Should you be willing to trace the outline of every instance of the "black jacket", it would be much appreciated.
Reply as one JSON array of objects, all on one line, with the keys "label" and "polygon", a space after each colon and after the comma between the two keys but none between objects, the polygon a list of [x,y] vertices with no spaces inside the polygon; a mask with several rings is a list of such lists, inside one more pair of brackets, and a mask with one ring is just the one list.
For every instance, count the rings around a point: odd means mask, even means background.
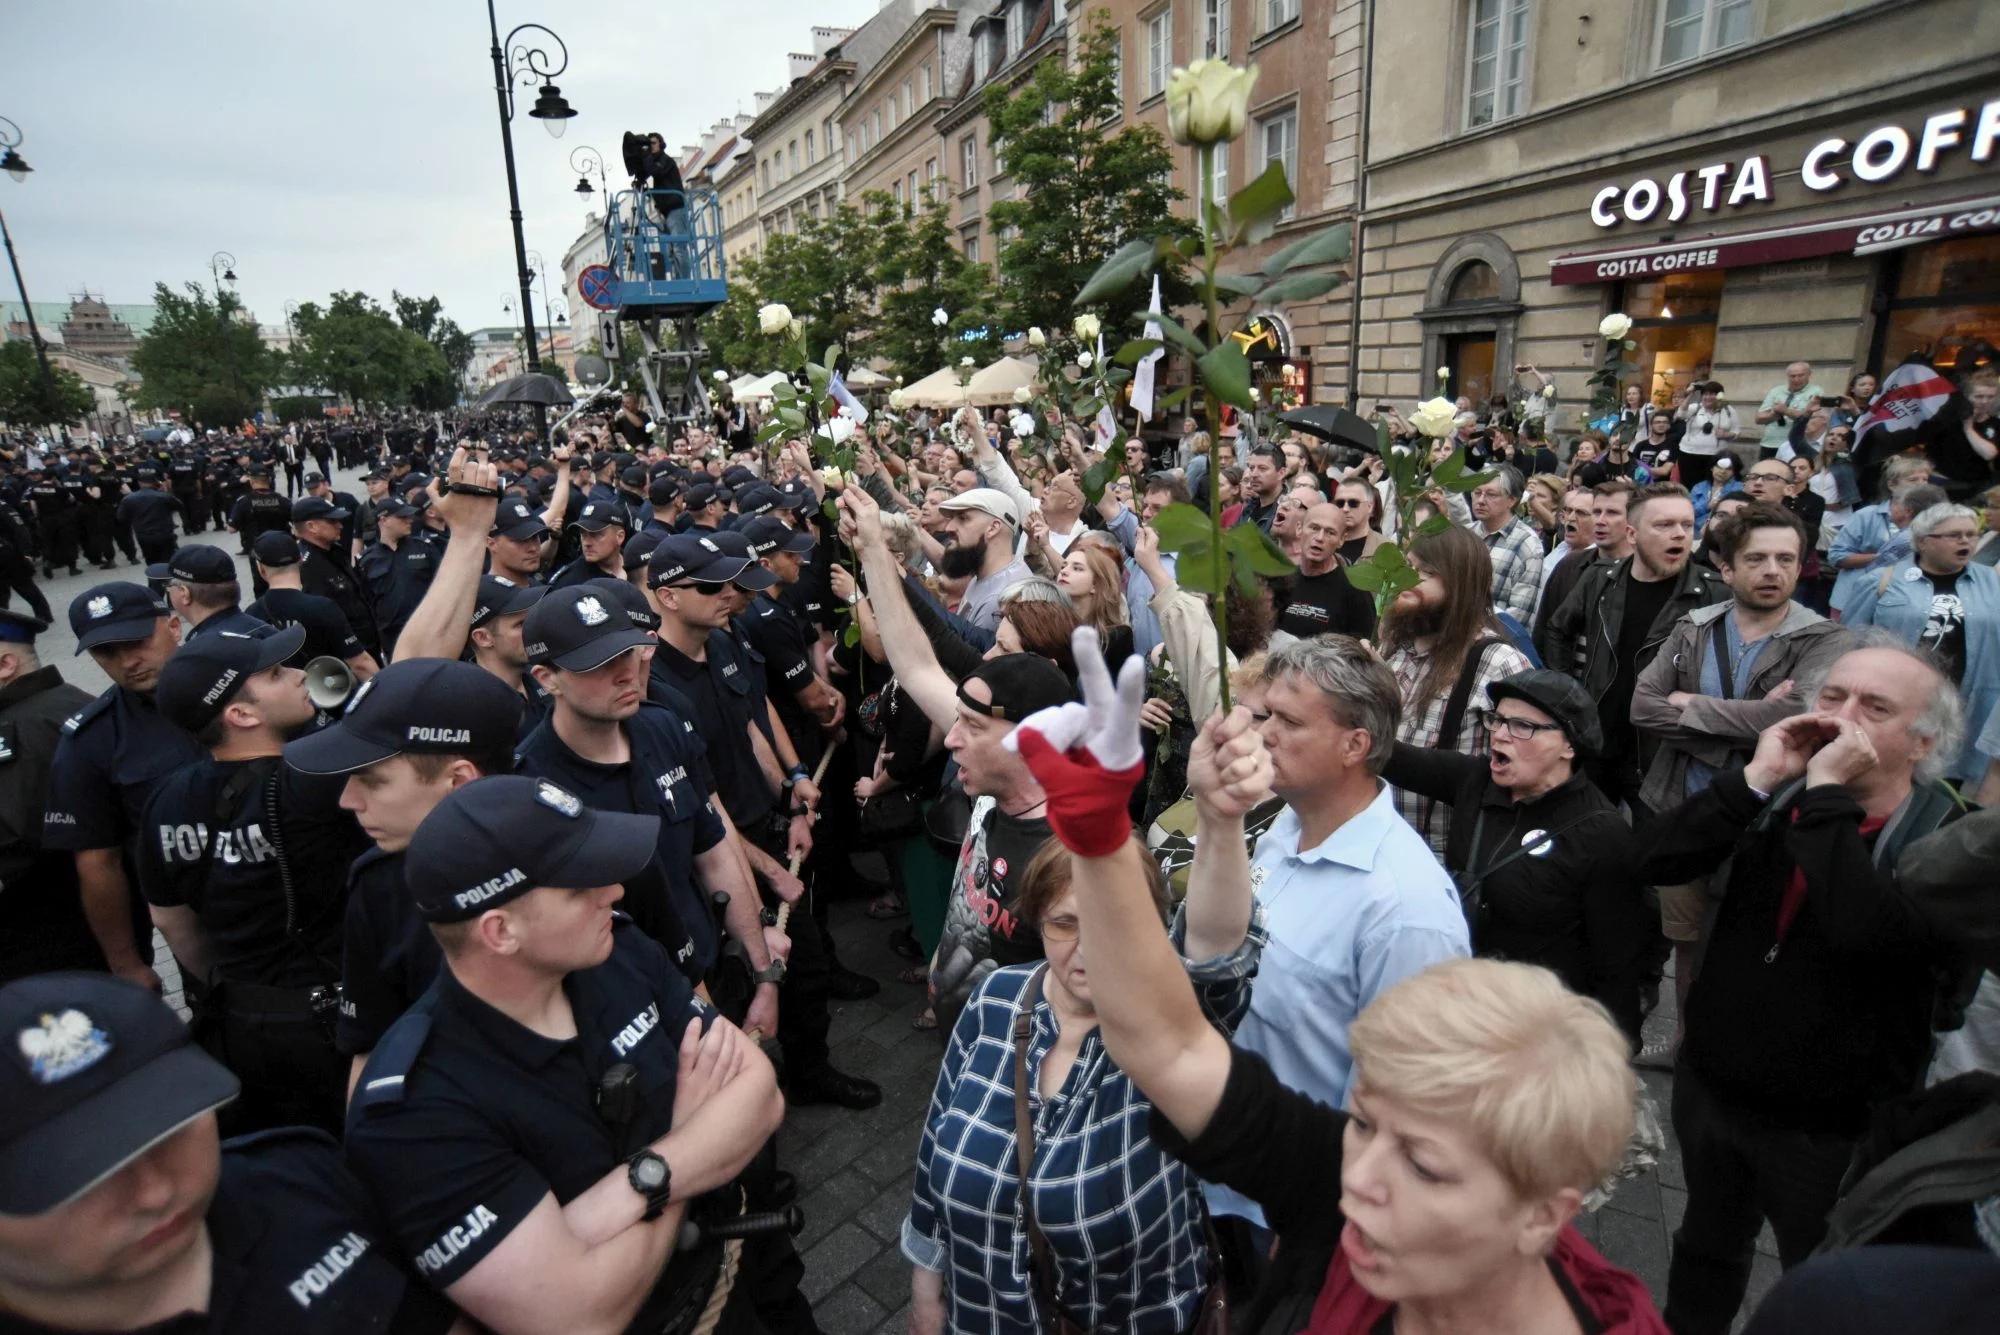
[{"label": "black jacket", "polygon": [[[1628,573],[1637,555],[1630,555],[1618,561],[1599,561],[1584,570],[1575,588],[1547,621],[1537,639],[1536,648],[1545,665],[1565,671],[1574,658],[1570,648],[1581,635],[1584,669],[1580,679],[1593,698],[1601,702],[1616,676],[1619,667],[1617,651],[1629,587]],[[1695,608],[1729,600],[1730,590],[1716,571],[1690,559],[1677,579],[1674,591],[1661,608],[1645,638],[1639,665],[1642,669],[1679,620]]]},{"label": "black jacket", "polygon": [[[1397,744],[1382,777],[1395,786],[1450,804],[1453,814],[1444,863],[1464,895],[1471,895],[1470,875],[1483,872],[1471,925],[1475,955],[1539,965],[1557,973],[1571,990],[1598,1000],[1636,1044],[1642,1017],[1638,997],[1649,919],[1640,885],[1633,880],[1633,834],[1609,800],[1579,771],[1565,784],[1523,804],[1491,780],[1487,758]],[[1554,837],[1528,840],[1537,831]]]},{"label": "black jacket", "polygon": [[[1764,820],[1765,803],[1751,792],[1739,768],[1720,773],[1710,787],[1644,827],[1637,875],[1643,884],[1678,884],[1707,875],[1731,859],[1701,966],[1690,993],[1680,1057],[1725,1104],[1784,1128],[1848,1135],[1865,1131],[1871,1105],[1918,1088],[1928,1062],[1939,967],[1951,964],[1949,952],[1891,876],[1873,865],[1875,837],[1861,835],[1863,810],[1844,787],[1807,788]],[[1781,939],[1778,924],[1781,901],[1794,869],[1804,873],[1804,900]]]}]

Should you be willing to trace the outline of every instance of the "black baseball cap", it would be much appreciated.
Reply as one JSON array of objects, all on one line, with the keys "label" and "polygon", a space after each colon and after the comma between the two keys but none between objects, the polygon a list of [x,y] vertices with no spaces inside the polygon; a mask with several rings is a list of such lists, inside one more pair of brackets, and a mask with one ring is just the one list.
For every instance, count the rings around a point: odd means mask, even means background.
[{"label": "black baseball cap", "polygon": [[[1009,723],[1017,723],[1039,710],[1062,704],[1076,698],[1071,682],[1052,661],[1037,654],[1013,653],[985,660],[961,682],[957,692],[959,702],[972,711]],[[974,681],[983,681],[989,689],[991,700],[983,703],[969,696],[965,687]]]},{"label": "black baseball cap", "polygon": [[386,498],[377,505],[375,513],[378,519],[382,517],[408,519],[414,518],[418,513],[418,508],[412,504],[392,498]]},{"label": "black baseball cap", "polygon": [[672,504],[673,500],[680,494],[681,488],[678,482],[669,477],[661,476],[652,480],[647,491],[648,501],[656,509],[663,509]]},{"label": "black baseball cap", "polygon": [[656,587],[690,582],[725,583],[735,579],[749,564],[748,556],[733,556],[723,550],[717,540],[722,535],[692,532],[670,536],[661,541],[648,559],[648,583]]},{"label": "black baseball cap", "polygon": [[654,638],[632,624],[621,604],[609,602],[604,590],[586,584],[553,590],[534,605],[523,624],[524,648],[531,664],[552,666],[565,671],[589,671],[634,648],[652,645]]},{"label": "black baseball cap", "polygon": [[492,533],[509,539],[522,540],[547,532],[547,527],[541,515],[520,498],[504,499],[498,507]]},{"label": "black baseball cap", "polygon": [[645,564],[652,553],[667,535],[658,529],[643,529],[629,537],[623,545],[621,553],[623,565],[628,571]]},{"label": "black baseball cap", "polygon": [[762,557],[779,550],[801,556],[812,552],[816,544],[812,533],[793,528],[775,516],[765,515],[747,522],[738,532],[748,543],[754,556]]},{"label": "black baseball cap", "polygon": [[735,497],[738,515],[752,517],[760,516],[779,506],[781,498],[776,488],[761,482],[756,482],[741,489]]},{"label": "black baseball cap", "polygon": [[731,558],[741,558],[745,565],[731,581],[746,591],[755,592],[770,588],[776,581],[776,575],[758,563],[749,542],[742,532],[734,530],[724,530],[713,535],[713,544]]},{"label": "black baseball cap", "polygon": [[0,987],[0,1028],[13,1061],[0,1062],[0,1215],[38,1216],[75,1200],[193,1121],[237,1097],[238,1078],[191,1041],[191,1031],[165,1002],[148,990],[105,973],[43,973]]},{"label": "black baseball cap", "polygon": [[172,580],[203,584],[235,581],[238,577],[234,562],[227,552],[212,545],[200,544],[178,548],[171,554],[167,562],[149,565],[146,569],[146,578],[154,580]]},{"label": "black baseball cap", "polygon": [[725,468],[722,473],[720,479],[725,486],[733,489],[740,488],[757,481],[757,474],[746,465],[736,464]]},{"label": "black baseball cap", "polygon": [[420,915],[429,923],[467,921],[542,886],[581,889],[623,882],[645,870],[656,853],[659,817],[592,809],[573,794],[546,779],[509,775],[480,778],[449,793],[416,829],[405,855],[405,879]]},{"label": "black baseball cap", "polygon": [[1594,756],[1601,752],[1604,739],[1596,704],[1586,689],[1567,673],[1545,669],[1532,669],[1492,683],[1487,688],[1488,697],[1496,707],[1503,698],[1517,698],[1543,712],[1560,726],[1580,757]]},{"label": "black baseball cap", "polygon": [[402,753],[487,754],[511,747],[518,736],[524,703],[518,690],[475,664],[445,659],[417,658],[391,664],[359,686],[338,723],[285,745],[285,762],[303,773],[325,775],[350,773]]},{"label": "black baseball cap", "polygon": [[636,492],[645,489],[650,483],[650,474],[645,467],[636,464],[625,468],[619,474],[619,482],[622,487]]},{"label": "black baseball cap", "polygon": [[480,580],[469,628],[478,628],[494,617],[529,610],[549,591],[545,585],[522,585],[501,576],[486,574]]},{"label": "black baseball cap", "polygon": [[294,501],[291,512],[291,520],[294,524],[315,520],[340,521],[350,517],[350,511],[337,506],[323,497],[307,496]]},{"label": "black baseball cap", "polygon": [[290,659],[305,642],[305,628],[293,625],[260,635],[233,631],[221,631],[196,638],[178,648],[160,669],[155,694],[156,708],[165,719],[194,734],[219,716],[249,677]]},{"label": "black baseball cap", "polygon": [[719,501],[725,503],[730,500],[732,494],[728,488],[709,481],[703,481],[690,486],[685,493],[684,499],[686,507],[691,510],[697,510]]},{"label": "black baseball cap", "polygon": [[252,555],[259,564],[274,568],[298,564],[301,559],[298,540],[289,532],[282,530],[272,530],[258,535],[252,542]]},{"label": "black baseball cap", "polygon": [[595,503],[586,503],[572,527],[587,532],[598,532],[611,525],[616,525],[622,528],[629,528],[629,517],[621,506],[608,503]]},{"label": "black baseball cap", "polygon": [[312,471],[304,474],[303,479],[304,484],[309,487],[325,482],[326,478],[323,474],[317,471]]},{"label": "black baseball cap", "polygon": [[585,582],[584,586],[599,590],[608,603],[621,608],[635,628],[648,632],[656,632],[662,622],[646,593],[628,581],[608,576],[599,576]]},{"label": "black baseball cap", "polygon": [[795,513],[802,514],[815,508],[820,503],[819,499],[808,485],[801,481],[794,479],[781,484],[778,489],[780,497],[780,508],[789,509]]},{"label": "black baseball cap", "polygon": [[170,610],[165,601],[143,586],[125,581],[112,581],[96,585],[72,600],[68,610],[69,623],[77,641],[77,653],[109,643],[128,643],[146,639],[153,634],[159,619],[168,615]]}]

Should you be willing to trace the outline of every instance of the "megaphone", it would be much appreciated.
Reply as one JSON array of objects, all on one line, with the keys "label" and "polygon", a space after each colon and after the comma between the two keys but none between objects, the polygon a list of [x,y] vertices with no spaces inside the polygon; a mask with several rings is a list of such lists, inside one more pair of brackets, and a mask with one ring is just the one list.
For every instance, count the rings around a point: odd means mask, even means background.
[{"label": "megaphone", "polygon": [[344,661],[331,655],[322,655],[311,660],[303,667],[308,695],[317,708],[330,713],[337,712],[347,703],[355,688],[356,680],[352,671]]}]

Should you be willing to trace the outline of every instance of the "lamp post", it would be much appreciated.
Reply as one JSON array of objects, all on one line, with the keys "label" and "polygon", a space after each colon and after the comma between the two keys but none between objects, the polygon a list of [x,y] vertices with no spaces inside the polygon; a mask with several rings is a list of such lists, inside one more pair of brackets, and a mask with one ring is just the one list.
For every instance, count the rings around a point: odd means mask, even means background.
[{"label": "lamp post", "polygon": [[[509,32],[503,42],[499,34],[493,0],[488,0],[491,47],[518,273],[524,343],[530,371],[540,370],[530,293],[531,272],[527,257],[511,131],[515,105],[515,84],[539,85],[539,92],[528,114],[543,121],[553,136],[560,137],[574,112],[552,80],[567,69],[567,47],[553,31],[540,24],[521,24]],[[516,42],[524,34],[540,33],[557,46],[557,58],[533,43],[532,37]]]},{"label": "lamp post", "polygon": [[[12,240],[4,218],[4,213],[0,213],[0,238],[4,243],[37,360],[47,402],[52,406],[55,400],[55,385],[44,342],[39,332]],[[33,170],[17,151],[23,140],[23,135],[17,124],[0,116],[0,169],[17,182],[22,182]]]},{"label": "lamp post", "polygon": [[608,216],[608,181],[601,153],[593,147],[580,145],[569,156],[570,167],[579,172],[579,178],[573,192],[586,198],[592,191],[590,177],[594,174],[597,178],[601,201],[606,215]]},{"label": "lamp post", "polygon": [[217,251],[211,258],[211,272],[214,279],[219,313],[222,305],[222,283],[226,281],[233,284],[238,280],[234,270],[235,256],[225,251]]}]

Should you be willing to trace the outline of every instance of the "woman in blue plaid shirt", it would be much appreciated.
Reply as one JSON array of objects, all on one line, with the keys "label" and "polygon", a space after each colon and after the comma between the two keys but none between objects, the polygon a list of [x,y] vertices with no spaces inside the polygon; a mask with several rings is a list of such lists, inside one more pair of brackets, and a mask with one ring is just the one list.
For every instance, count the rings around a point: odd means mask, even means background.
[{"label": "woman in blue plaid shirt", "polygon": [[[1051,838],[1026,870],[1017,908],[1041,933],[1047,964],[1000,968],[979,985],[955,1026],[927,1119],[902,1246],[913,1265],[911,1330],[926,1335],[947,1330],[974,1335],[1041,1335],[1041,1324],[1017,1160],[1014,1024],[1024,1005],[1032,1017],[1026,1071],[1034,1139],[1030,1191],[1036,1224],[1047,1239],[1054,1274],[1049,1278],[1063,1315],[1080,1330],[1175,1335],[1192,1327],[1212,1278],[1199,1181],[1149,1139],[1150,1104],[1107,1055],[1098,1034],[1078,928],[1068,851]],[[1268,794],[1270,761],[1245,709],[1204,726],[1189,762],[1189,781],[1197,799],[1198,831],[1188,900],[1172,932],[1211,1021],[1226,1035],[1247,1009],[1250,980],[1265,937],[1243,876],[1216,877],[1203,864],[1225,856],[1247,861],[1242,814]],[[1165,918],[1169,896],[1156,864],[1145,858],[1154,900]]]}]

